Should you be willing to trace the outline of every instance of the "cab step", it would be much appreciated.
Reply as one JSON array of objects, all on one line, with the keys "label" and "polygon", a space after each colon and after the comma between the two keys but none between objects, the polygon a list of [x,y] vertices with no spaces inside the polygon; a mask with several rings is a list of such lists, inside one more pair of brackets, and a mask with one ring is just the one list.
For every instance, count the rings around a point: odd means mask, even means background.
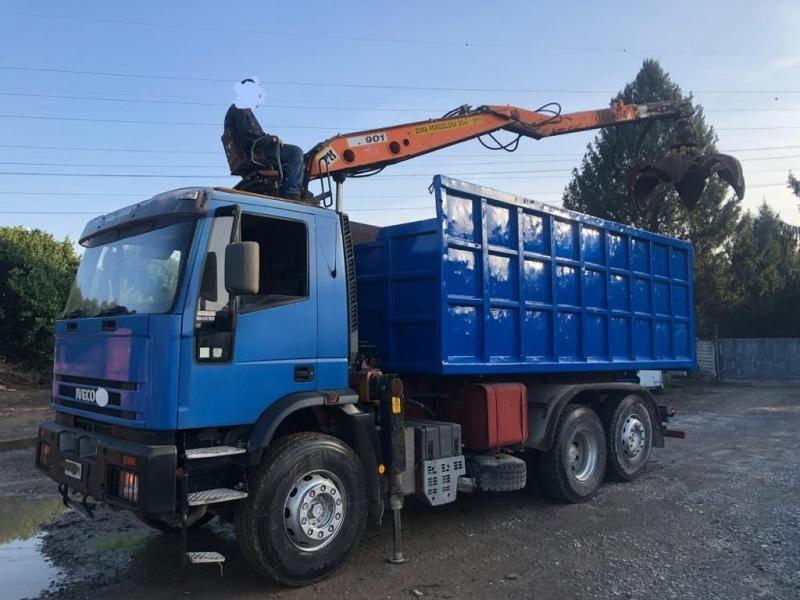
[{"label": "cab step", "polygon": [[247,492],[237,490],[228,488],[216,488],[207,490],[193,492],[188,494],[187,498],[189,506],[200,506],[215,503],[225,502],[243,499],[248,496]]},{"label": "cab step", "polygon": [[200,459],[215,458],[227,456],[246,454],[246,449],[233,446],[214,446],[211,447],[187,449],[185,452],[186,459],[193,460]]},{"label": "cab step", "polygon": [[210,564],[215,563],[220,564],[225,562],[225,558],[221,553],[215,552],[186,552],[186,558],[190,564]]}]

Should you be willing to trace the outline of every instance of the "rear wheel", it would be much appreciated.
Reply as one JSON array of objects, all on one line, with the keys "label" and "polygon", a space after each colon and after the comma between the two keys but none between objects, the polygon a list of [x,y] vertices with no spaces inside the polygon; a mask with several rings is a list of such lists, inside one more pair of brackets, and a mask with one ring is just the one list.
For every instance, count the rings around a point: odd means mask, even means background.
[{"label": "rear wheel", "polygon": [[237,512],[235,520],[237,539],[247,560],[257,571],[287,585],[300,586],[315,582],[332,573],[346,558],[360,540],[366,524],[368,502],[365,477],[360,460],[350,447],[337,438],[317,433],[298,433],[281,438],[269,452],[251,480],[249,495]]},{"label": "rear wheel", "polygon": [[624,481],[634,480],[644,471],[652,449],[653,427],[649,410],[640,396],[632,394],[620,398],[607,400],[603,408],[604,422],[607,436],[608,474]]},{"label": "rear wheel", "polygon": [[595,495],[602,482],[606,465],[606,443],[602,424],[596,413],[589,407],[582,405],[567,405],[559,419],[552,448],[538,456],[538,466],[542,486],[549,495],[567,502],[578,503],[586,501]]}]

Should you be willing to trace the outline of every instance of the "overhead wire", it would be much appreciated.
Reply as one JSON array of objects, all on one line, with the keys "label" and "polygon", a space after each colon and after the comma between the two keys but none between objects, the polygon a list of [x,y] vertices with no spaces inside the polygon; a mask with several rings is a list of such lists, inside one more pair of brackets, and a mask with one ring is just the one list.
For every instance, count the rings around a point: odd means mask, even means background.
[{"label": "overhead wire", "polygon": [[[125,98],[105,96],[101,97],[83,96],[71,94],[50,94],[38,92],[18,92],[0,91],[0,96],[17,97],[44,98],[89,101],[176,105],[195,106],[223,107],[229,105],[219,96],[220,102],[200,102],[196,100],[175,100],[148,98]],[[262,109],[320,110],[393,112],[434,114],[442,111],[438,109],[423,107],[408,108],[410,107],[382,106],[379,102],[372,105],[332,106],[329,101],[324,104],[295,104],[273,103],[261,105]],[[800,107],[766,107],[716,108],[703,106],[703,112],[800,112]]]},{"label": "overhead wire", "polygon": [[[215,164],[162,164],[112,163],[63,163],[20,161],[0,161],[0,165],[32,166],[75,167],[118,168],[156,168],[160,169],[175,168],[201,168],[212,169],[225,166],[221,161]],[[474,162],[424,163],[424,167],[430,169],[448,169],[454,167],[477,166],[523,166],[531,164],[575,163],[580,160],[580,156],[572,159],[566,159],[522,160],[511,162],[506,158],[501,161],[493,162],[486,160]],[[800,154],[744,158],[739,161],[744,163],[757,161],[795,159],[800,158]],[[421,165],[417,163],[410,165],[408,160],[391,166],[393,171],[400,171],[408,167],[419,169]],[[528,171],[533,173],[540,172],[571,172],[571,168],[552,170],[535,169]]]},{"label": "overhead wire", "polygon": [[[222,107],[227,106],[231,103],[222,101],[218,102],[181,101],[160,99],[122,98],[105,96],[101,97],[32,93],[8,92],[0,92],[0,96],[44,98],[75,100],[154,104]],[[310,109],[327,110],[356,111],[401,112],[426,113],[439,112],[433,109],[421,108],[383,107],[379,105],[371,106],[339,106],[307,104],[294,104],[270,103],[261,106],[267,109],[299,109],[306,110]]]},{"label": "overhead wire", "polygon": [[[147,198],[147,194],[142,193],[96,192],[74,192],[52,191],[33,191],[27,190],[23,191],[5,190],[0,190],[0,195],[25,195],[48,196],[79,196],[120,197],[130,197]],[[348,194],[348,199],[362,200],[385,199],[389,198],[396,199],[400,198],[404,199],[417,198],[430,198],[430,196],[417,196],[413,194],[386,194],[380,193],[368,195]],[[528,196],[544,195],[555,196],[560,196],[564,193],[561,191],[539,191],[537,192],[521,192],[517,195]]]},{"label": "overhead wire", "polygon": [[[220,155],[220,150],[172,149],[134,148],[89,147],[77,146],[69,146],[6,144],[0,143],[0,148],[7,148],[41,150],[63,150],[86,151],[117,152],[144,153],[204,154]],[[724,153],[792,149],[800,148],[800,144],[792,145],[766,146],[722,149]],[[560,153],[544,152],[535,154],[525,153],[514,154],[518,157],[540,158],[544,156],[552,157],[556,156],[580,158],[584,155],[579,155],[573,152],[569,153]],[[485,153],[438,153],[437,158],[495,158]]]},{"label": "overhead wire", "polygon": [[[136,165],[114,164],[43,163],[31,162],[6,162],[0,161],[0,165],[73,167],[94,167],[101,168],[105,167],[126,168],[216,168],[220,165]],[[572,173],[574,169],[524,169],[517,170],[449,172],[452,176],[470,176],[517,174],[527,174],[536,175],[545,173],[566,175]],[[439,165],[428,165],[432,171],[417,173],[412,173],[392,171],[388,172],[405,177],[428,177],[434,174],[433,170],[443,167]],[[791,167],[763,169],[747,169],[751,173],[788,171]],[[173,176],[188,177],[228,177],[233,175],[180,174]],[[174,175],[152,173],[145,176],[152,177],[170,177]],[[371,176],[358,173],[349,175],[348,178],[357,178]],[[376,174],[384,170],[386,166],[372,169]],[[19,174],[19,172],[0,171],[0,175],[5,174]],[[132,174],[115,174],[114,176],[140,175],[136,173]],[[74,175],[69,173],[51,173],[55,175]],[[93,176],[102,174],[73,174],[78,175]],[[504,166],[486,164],[482,166]],[[799,158],[800,155],[795,155],[791,158]],[[449,166],[459,166],[457,163]]]},{"label": "overhead wire", "polygon": [[[556,89],[552,88],[506,88],[437,86],[426,84],[413,85],[336,82],[277,80],[262,80],[263,84],[280,86],[352,88],[357,89],[379,89],[424,91],[428,92],[437,91],[525,93],[560,94],[597,94],[612,95],[617,94],[618,90],[605,89],[575,88]],[[128,73],[113,71],[99,71],[76,69],[65,69],[49,67],[32,67],[6,64],[0,66],[0,70],[27,72],[54,73],[121,78],[184,81],[192,81],[206,83],[231,83],[231,78],[164,75],[145,73]],[[780,94],[789,95],[800,94],[800,89],[735,89],[733,90],[693,90],[694,93],[739,95],[744,94]]]},{"label": "overhead wire", "polygon": [[[0,118],[17,119],[51,120],[62,121],[85,122],[148,125],[209,126],[220,127],[220,122],[175,121],[161,121],[95,118],[79,117],[69,117],[46,115],[8,114],[0,114]],[[264,124],[263,127],[282,129],[294,129],[328,131],[344,132],[356,130],[360,132],[364,128],[356,125],[350,126],[338,126],[334,127],[318,125],[297,125],[275,124]],[[732,131],[779,130],[799,130],[800,126],[738,126],[736,127],[714,127],[715,131]],[[490,148],[484,144],[488,149],[506,149],[504,148]]]},{"label": "overhead wire", "polygon": [[[172,121],[153,121],[118,119],[104,119],[80,117],[67,117],[47,115],[28,115],[0,114],[0,118],[32,119],[105,123],[134,124],[161,125],[170,125],[207,126],[220,127],[220,123],[216,122]],[[350,129],[356,129],[356,127],[337,127],[321,126],[299,125],[272,125],[266,124],[265,127],[272,127],[284,129],[298,129],[321,130],[340,131]]]}]

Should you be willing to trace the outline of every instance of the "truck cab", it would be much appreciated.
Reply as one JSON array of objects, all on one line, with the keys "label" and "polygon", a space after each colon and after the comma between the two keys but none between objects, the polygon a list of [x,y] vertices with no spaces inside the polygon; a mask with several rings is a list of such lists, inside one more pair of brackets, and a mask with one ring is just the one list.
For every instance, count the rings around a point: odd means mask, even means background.
[{"label": "truck cab", "polygon": [[[175,477],[187,455],[203,456],[201,448],[215,448],[201,463],[226,460],[225,452],[240,459],[240,469],[201,469],[187,484],[187,495],[214,490],[223,497],[241,497],[245,452],[268,442],[269,426],[253,436],[254,429],[289,408],[351,404],[356,398],[348,388],[349,338],[347,276],[341,221],[335,212],[308,205],[220,190],[191,188],[165,194],[89,222],[80,238],[85,252],[62,319],[57,322],[52,401],[56,419],[41,426],[38,466],[59,482],[67,499],[68,490],[134,510],[176,528],[175,512],[181,496]],[[249,268],[254,290],[231,289],[235,269]],[[249,245],[254,252],[246,258],[231,251]]]}]

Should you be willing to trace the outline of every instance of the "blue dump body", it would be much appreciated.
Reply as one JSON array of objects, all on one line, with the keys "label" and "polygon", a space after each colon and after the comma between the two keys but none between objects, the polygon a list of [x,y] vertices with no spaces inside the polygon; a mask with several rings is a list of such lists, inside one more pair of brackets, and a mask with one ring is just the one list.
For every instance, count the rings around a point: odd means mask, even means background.
[{"label": "blue dump body", "polygon": [[693,369],[695,364],[692,266],[693,248],[688,243],[438,175],[434,181],[437,218],[382,228],[376,240],[355,247],[361,345],[372,346],[385,371],[409,374],[475,374],[615,371],[645,369]]}]

